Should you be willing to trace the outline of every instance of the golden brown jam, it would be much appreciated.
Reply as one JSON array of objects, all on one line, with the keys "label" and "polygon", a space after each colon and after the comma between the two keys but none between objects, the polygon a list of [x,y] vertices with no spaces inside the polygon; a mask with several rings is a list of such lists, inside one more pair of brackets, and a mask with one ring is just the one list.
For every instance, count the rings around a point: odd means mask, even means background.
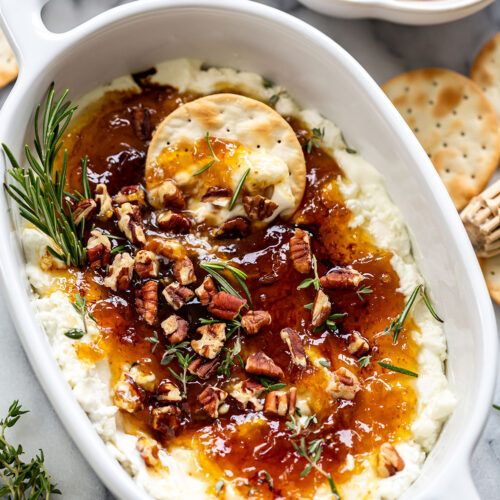
[{"label": "golden brown jam", "polygon": [[[412,370],[416,369],[417,348],[408,332],[415,326],[409,322],[394,346],[390,336],[377,336],[402,310],[405,298],[398,292],[399,280],[390,263],[391,254],[376,247],[362,229],[348,227],[351,214],[344,204],[336,184],[336,177],[343,174],[333,159],[319,148],[313,148],[310,154],[305,151],[307,166],[307,188],[301,207],[290,221],[276,220],[268,227],[256,230],[244,239],[217,240],[218,248],[214,256],[229,260],[246,272],[255,309],[270,311],[272,326],[252,337],[241,335],[243,360],[252,352],[262,350],[285,371],[284,384],[297,386],[299,399],[306,398],[318,421],[311,429],[308,439],[324,439],[321,465],[340,485],[359,470],[359,463],[386,441],[393,442],[408,437],[416,405],[414,378],[382,369],[376,362],[383,359]],[[194,380],[188,384],[188,397],[181,405],[183,412],[182,426],[175,436],[157,434],[149,425],[149,410],[157,404],[154,394],[147,394],[144,411],[123,415],[127,431],[151,433],[168,448],[183,445],[197,453],[199,462],[215,483],[220,479],[233,480],[242,494],[262,498],[280,497],[309,498],[324,478],[314,471],[303,478],[299,477],[307,463],[293,450],[284,419],[242,409],[228,396],[229,412],[215,421],[206,414],[197,400],[198,395],[209,383],[224,388],[230,382],[248,378],[237,362],[228,381],[221,375],[213,375],[208,381]],[[69,155],[69,183],[71,188],[80,189],[80,157],[88,155],[91,187],[100,182],[107,184],[111,195],[122,187],[143,182],[145,157],[152,130],[172,110],[197,96],[177,93],[173,88],[145,85],[140,93],[110,92],[100,103],[81,115],[66,139]],[[104,271],[76,272],[69,291],[77,289],[88,297],[90,308],[103,333],[94,348],[77,344],[78,355],[88,363],[107,356],[115,382],[125,363],[150,358],[149,364],[159,380],[173,377],[160,360],[167,345],[158,324],[173,312],[160,297],[158,323],[148,327],[135,313],[133,289],[140,283],[137,279],[128,291],[116,293],[102,287]],[[310,326],[310,311],[303,307],[314,301],[314,287],[296,290],[305,277],[295,271],[289,257],[289,241],[297,224],[311,232],[313,249],[321,276],[334,266],[350,265],[367,276],[363,284],[371,288],[372,294],[359,296],[354,289],[328,292],[335,312],[348,314],[338,324],[338,329],[314,331]],[[299,332],[310,358],[325,358],[334,370],[345,365],[359,377],[363,388],[353,400],[334,400],[326,393],[327,371],[310,363],[304,371],[294,367],[279,333],[283,327],[292,327]],[[210,155],[201,141],[192,151],[164,150],[165,164],[170,166],[161,175],[171,175],[171,169],[183,168],[195,158],[201,165]],[[347,349],[347,337],[355,329],[370,341],[372,362],[362,370]],[[208,312],[195,301],[177,312],[189,321],[191,334],[195,333],[199,317],[209,317]],[[146,234],[161,234],[150,213],[144,210]],[[310,134],[299,122],[289,119],[300,140],[304,145]],[[96,221],[96,225],[115,235],[120,234],[114,221],[103,225]],[[209,185],[218,183],[216,169],[203,175]],[[215,144],[217,154],[234,154],[223,142]],[[155,350],[145,339],[153,336],[155,331],[161,341]],[[355,458],[354,470],[345,468],[348,453]],[[161,277],[170,277],[170,266],[162,264]],[[273,478],[273,491],[263,477],[263,470]],[[196,266],[198,284],[204,272]],[[175,360],[168,366],[178,370]],[[196,228],[208,235],[206,227]]]}]

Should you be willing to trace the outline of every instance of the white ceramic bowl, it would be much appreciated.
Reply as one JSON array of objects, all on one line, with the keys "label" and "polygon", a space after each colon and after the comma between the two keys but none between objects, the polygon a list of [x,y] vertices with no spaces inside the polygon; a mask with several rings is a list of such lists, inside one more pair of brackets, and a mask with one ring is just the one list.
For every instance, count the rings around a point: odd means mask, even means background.
[{"label": "white ceramic bowl", "polygon": [[418,25],[431,25],[449,22],[469,16],[491,4],[495,0],[298,0],[302,3],[312,9],[321,13],[337,17],[354,18],[377,18],[403,24]]},{"label": "white ceramic bowl", "polygon": [[[286,14],[253,2],[234,0],[161,0],[134,2],[107,12],[64,34],[52,34],[41,23],[40,10],[45,0],[24,0],[22,10],[17,2],[0,0],[2,25],[14,47],[20,63],[20,76],[0,114],[0,140],[8,144],[16,156],[21,156],[23,143],[29,140],[33,110],[52,80],[59,87],[69,87],[74,98],[117,76],[145,69],[162,60],[184,56],[196,57],[212,64],[231,66],[258,72],[284,85],[305,106],[318,109],[341,127],[348,141],[385,175],[390,194],[401,210],[411,230],[420,267],[430,286],[440,313],[444,316],[449,349],[448,372],[451,386],[458,398],[458,406],[446,425],[419,478],[405,495],[411,499],[450,498],[478,498],[470,477],[469,458],[490,409],[496,371],[497,335],[492,307],[477,261],[455,209],[431,163],[404,121],[376,84],[354,59],[333,41],[310,26]],[[105,447],[71,393],[52,357],[48,342],[34,316],[16,227],[2,189],[0,204],[0,267],[4,293],[21,340],[36,374],[66,428],[98,475],[116,496],[127,499],[145,498],[125,472],[107,453]],[[1,164],[3,176],[6,162],[3,157]]]}]

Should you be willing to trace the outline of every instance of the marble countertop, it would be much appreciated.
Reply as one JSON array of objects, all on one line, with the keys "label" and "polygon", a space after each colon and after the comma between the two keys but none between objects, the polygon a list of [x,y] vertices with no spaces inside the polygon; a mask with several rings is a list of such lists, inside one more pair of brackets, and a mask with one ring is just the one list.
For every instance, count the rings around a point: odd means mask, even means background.
[{"label": "marble countertop", "polygon": [[[471,62],[478,49],[491,35],[500,30],[500,2],[495,3],[485,10],[463,20],[447,24],[427,27],[411,27],[370,20],[345,20],[326,17],[309,10],[294,0],[266,0],[261,2],[284,10],[313,25],[331,37],[351,53],[379,83],[404,70],[426,66],[442,66],[467,74]],[[66,499],[95,500],[111,497],[82,457],[63,428],[36,380],[22,349],[3,301],[0,295],[0,328],[2,341],[0,348],[0,414],[4,414],[12,399],[19,399],[31,412],[22,419],[11,434],[14,440],[22,442],[29,454],[40,448],[44,449],[48,467]],[[473,476],[483,500],[497,499],[500,488],[500,412],[493,411],[472,458]],[[125,2],[117,0],[52,0],[43,13],[47,27],[55,31],[64,31],[106,9]],[[0,91],[0,104],[4,101],[11,88]],[[495,400],[500,403],[500,383]],[[500,320],[500,308],[496,307],[497,321]]]}]

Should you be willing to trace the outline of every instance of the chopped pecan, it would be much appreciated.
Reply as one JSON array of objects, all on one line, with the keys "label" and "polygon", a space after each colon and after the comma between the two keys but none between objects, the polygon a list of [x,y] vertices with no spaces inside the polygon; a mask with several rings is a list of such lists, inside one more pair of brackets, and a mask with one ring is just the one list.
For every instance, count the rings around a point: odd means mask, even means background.
[{"label": "chopped pecan", "polygon": [[151,113],[149,109],[144,107],[141,103],[140,105],[133,108],[132,113],[132,123],[134,131],[138,139],[142,141],[146,141],[150,139],[152,131],[152,126],[150,117]]},{"label": "chopped pecan", "polygon": [[201,305],[207,306],[209,304],[213,297],[217,292],[214,282],[211,276],[206,276],[202,283],[199,287],[195,289],[195,293],[200,301]]},{"label": "chopped pecan", "polygon": [[189,364],[188,369],[189,372],[194,375],[201,379],[206,379],[214,374],[220,362],[216,358],[210,361],[206,361],[201,358],[197,358]]},{"label": "chopped pecan", "polygon": [[156,220],[159,227],[163,230],[172,232],[178,234],[182,234],[189,233],[191,226],[191,220],[187,217],[183,215],[167,210],[168,211],[163,211],[157,214]]},{"label": "chopped pecan", "polygon": [[231,189],[229,188],[218,186],[210,186],[207,191],[202,197],[202,202],[208,202],[216,204],[221,203],[226,204],[232,196],[233,193]]},{"label": "chopped pecan", "polygon": [[366,278],[361,273],[351,268],[346,268],[338,267],[333,269],[332,269],[324,276],[320,277],[320,283],[323,288],[328,289],[342,289],[356,287]]},{"label": "chopped pecan", "polygon": [[250,404],[256,412],[263,409],[263,404],[259,399],[265,389],[261,384],[250,379],[242,381],[235,385],[230,393],[231,397],[235,398],[245,409]]},{"label": "chopped pecan", "polygon": [[167,208],[182,209],[185,207],[186,203],[184,196],[182,192],[177,185],[175,181],[171,179],[167,179],[158,186],[150,190],[148,194],[149,201],[152,206],[157,209]]},{"label": "chopped pecan", "polygon": [[95,200],[88,198],[90,199],[84,199],[79,202],[73,212],[73,218],[75,225],[79,224],[84,220],[90,220],[96,210],[97,206]]},{"label": "chopped pecan", "polygon": [[139,206],[131,204],[127,202],[115,208],[115,212],[118,219],[118,228],[124,233],[128,240],[135,244],[144,243],[146,242],[144,231],[142,225],[142,218]]},{"label": "chopped pecan", "polygon": [[360,357],[365,355],[369,352],[370,348],[367,339],[362,336],[359,332],[353,331],[350,335],[348,341],[348,349],[349,353],[357,357]]},{"label": "chopped pecan", "polygon": [[299,228],[297,228],[294,235],[290,240],[290,251],[292,262],[294,267],[299,273],[306,274],[312,270],[312,257],[310,241],[310,237],[307,232]]},{"label": "chopped pecan", "polygon": [[204,325],[198,328],[197,331],[202,337],[198,340],[191,341],[191,345],[194,351],[201,356],[210,359],[214,359],[221,350],[224,344],[226,337],[225,331],[226,327],[226,323],[211,323],[213,324]]},{"label": "chopped pecan", "polygon": [[104,280],[104,285],[109,288],[115,291],[128,289],[132,276],[134,264],[134,260],[128,253],[124,252],[125,253],[120,253],[115,256],[113,262],[109,268],[108,276]]},{"label": "chopped pecan", "polygon": [[133,413],[143,408],[143,395],[140,388],[136,384],[133,379],[128,373],[124,372],[119,379],[113,389],[113,404],[120,409],[129,413]]},{"label": "chopped pecan", "polygon": [[163,321],[161,325],[163,332],[166,337],[171,344],[176,344],[183,341],[187,337],[188,333],[188,322],[182,318],[174,314]]},{"label": "chopped pecan", "polygon": [[136,448],[139,452],[146,466],[151,467],[155,467],[160,463],[159,456],[159,449],[158,442],[150,437],[142,436],[137,439]]},{"label": "chopped pecan", "polygon": [[342,367],[334,371],[326,390],[336,399],[340,399],[353,400],[357,392],[361,389],[361,385],[357,377],[349,370],[343,367]]},{"label": "chopped pecan", "polygon": [[125,203],[140,205],[145,205],[145,194],[143,188],[139,185],[132,185],[121,188],[120,190],[113,198],[113,200],[116,204],[121,205]]},{"label": "chopped pecan", "polygon": [[148,250],[139,250],[135,256],[135,270],[137,274],[140,278],[153,278],[158,276],[159,268],[159,262],[156,254]]},{"label": "chopped pecan", "polygon": [[111,243],[108,237],[100,231],[98,229],[91,231],[91,235],[87,243],[87,258],[91,268],[95,269],[107,266],[110,262],[111,258]]},{"label": "chopped pecan", "polygon": [[231,238],[244,237],[248,235],[250,231],[250,225],[249,221],[245,217],[238,216],[223,223],[221,227],[215,231],[215,236],[218,238]]},{"label": "chopped pecan", "polygon": [[179,428],[181,411],[178,407],[172,405],[168,405],[152,409],[151,414],[151,424],[154,430],[158,431],[165,434],[172,434]]},{"label": "chopped pecan", "polygon": [[108,192],[106,184],[97,184],[95,191],[95,199],[99,210],[97,214],[97,218],[102,221],[104,221],[112,217],[113,213],[112,204],[112,200]]},{"label": "chopped pecan", "polygon": [[194,292],[188,288],[181,285],[177,282],[173,282],[166,286],[162,293],[166,300],[172,307],[174,310],[178,310],[194,297]]},{"label": "chopped pecan", "polygon": [[171,260],[175,260],[180,258],[185,255],[184,249],[178,241],[170,240],[157,236],[148,237],[143,249],[151,251],[157,255],[159,255]]},{"label": "chopped pecan", "polygon": [[264,407],[264,412],[269,413],[276,414],[280,416],[293,415],[296,408],[296,393],[297,391],[295,387],[291,387],[288,391],[271,391],[266,396]]},{"label": "chopped pecan", "polygon": [[398,472],[404,469],[405,465],[404,461],[394,447],[389,443],[386,442],[381,445],[378,456],[377,471],[378,475],[382,478],[386,478],[394,475]]},{"label": "chopped pecan", "polygon": [[290,328],[285,328],[281,330],[280,335],[282,339],[287,345],[290,352],[292,363],[299,367],[304,368],[307,366],[307,359],[304,347],[299,335],[296,331]]},{"label": "chopped pecan", "polygon": [[217,293],[213,296],[208,308],[209,312],[222,319],[228,320],[232,320],[236,318],[247,301],[236,296],[223,291]]},{"label": "chopped pecan", "polygon": [[331,304],[328,296],[320,289],[317,293],[313,304],[312,313],[312,319],[311,323],[314,328],[321,326],[328,318],[331,312]]},{"label": "chopped pecan", "polygon": [[173,268],[174,275],[178,282],[182,285],[186,285],[194,283],[196,281],[196,277],[193,264],[190,258],[186,256],[181,259],[175,261]]},{"label": "chopped pecan", "polygon": [[181,402],[182,398],[179,388],[177,386],[167,379],[163,379],[159,384],[156,391],[156,400],[162,403],[167,402]]},{"label": "chopped pecan", "polygon": [[158,282],[150,280],[144,283],[140,289],[136,291],[135,304],[138,314],[143,318],[145,322],[151,325],[156,321],[158,306]]},{"label": "chopped pecan", "polygon": [[135,364],[130,368],[129,373],[132,378],[137,385],[143,389],[150,392],[154,392],[155,388],[156,378],[155,374],[149,369],[145,363],[139,363]]},{"label": "chopped pecan", "polygon": [[228,409],[227,405],[223,405],[223,403],[227,397],[227,392],[219,388],[212,386],[207,386],[198,396],[198,400],[202,405],[207,414],[213,418],[218,418],[219,414],[226,413]]},{"label": "chopped pecan", "polygon": [[260,195],[256,195],[254,196],[245,196],[243,199],[243,205],[246,213],[250,220],[257,221],[262,221],[266,219],[272,215],[278,206],[275,202]]},{"label": "chopped pecan", "polygon": [[248,373],[258,375],[262,375],[267,377],[276,378],[282,378],[284,374],[281,368],[275,364],[273,360],[264,353],[261,350],[247,357],[245,369]]},{"label": "chopped pecan", "polygon": [[270,325],[272,320],[271,315],[266,311],[259,310],[255,311],[250,311],[242,316],[241,324],[246,333],[250,335],[255,335],[263,328]]}]

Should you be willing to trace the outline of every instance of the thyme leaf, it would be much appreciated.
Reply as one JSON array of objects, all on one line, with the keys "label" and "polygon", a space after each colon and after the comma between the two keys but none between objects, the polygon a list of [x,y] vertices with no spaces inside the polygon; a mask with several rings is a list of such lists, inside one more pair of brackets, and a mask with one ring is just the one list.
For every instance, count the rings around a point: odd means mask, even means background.
[{"label": "thyme leaf", "polygon": [[185,341],[177,344],[173,345],[167,349],[164,353],[160,362],[161,366],[165,366],[169,364],[177,357],[177,353],[187,348],[191,344],[187,341]]},{"label": "thyme leaf", "polygon": [[[298,290],[307,288],[312,285],[317,292],[320,288],[320,281],[319,276],[317,270],[317,260],[315,256],[313,254],[312,261],[312,265],[314,276],[313,278],[307,278],[302,281],[297,287],[297,291]],[[303,306],[308,309],[309,307]],[[311,310],[313,306],[311,304]]]},{"label": "thyme leaf", "polygon": [[73,328],[65,332],[64,335],[69,338],[75,340],[81,339],[85,334],[86,333],[82,330],[77,328]]},{"label": "thyme leaf", "polygon": [[259,377],[259,381],[262,386],[263,386],[266,393],[282,389],[286,387],[286,383],[276,383],[264,377]]},{"label": "thyme leaf", "polygon": [[183,354],[178,350],[174,352],[178,362],[181,369],[179,373],[168,367],[168,369],[172,375],[180,382],[182,383],[183,391],[183,397],[187,396],[187,383],[191,382],[195,377],[188,373],[188,367],[191,362],[196,358],[196,354]]},{"label": "thyme leaf", "polygon": [[317,128],[313,128],[312,131],[312,135],[309,139],[306,144],[306,150],[309,155],[312,152],[313,148],[319,148],[324,138],[325,131],[323,127],[322,129]]},{"label": "thyme leaf", "polygon": [[237,360],[241,350],[241,340],[238,334],[233,345],[231,348],[224,347],[223,351],[227,354],[218,368],[217,373],[224,376],[228,378],[231,376],[231,371],[232,367],[236,364],[234,360],[236,358]]},{"label": "thyme leaf", "polygon": [[369,365],[371,361],[372,355],[366,355],[364,356],[363,356],[358,359],[358,363],[361,368],[365,368]]},{"label": "thyme leaf", "polygon": [[373,291],[371,287],[364,285],[363,284],[356,292],[356,293],[359,299],[364,302],[365,300],[365,295],[368,295],[373,293]]}]

